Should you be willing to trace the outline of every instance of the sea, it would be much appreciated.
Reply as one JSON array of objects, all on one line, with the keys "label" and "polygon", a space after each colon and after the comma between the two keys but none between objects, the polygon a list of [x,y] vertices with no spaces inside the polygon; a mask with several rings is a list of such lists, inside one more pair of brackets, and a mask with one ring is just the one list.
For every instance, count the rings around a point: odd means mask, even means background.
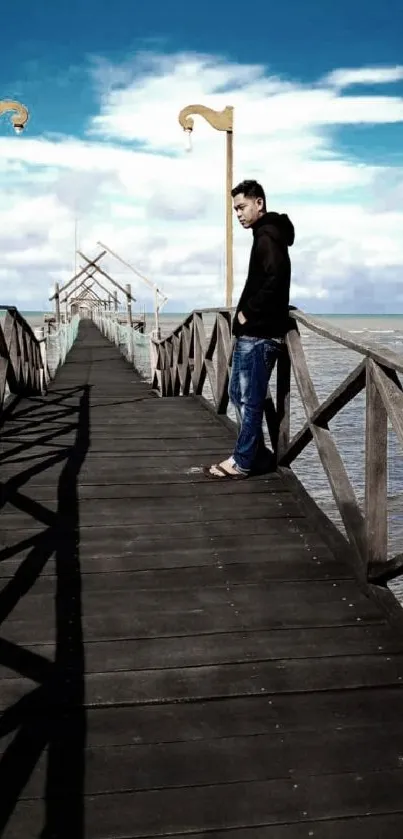
[{"label": "sea", "polygon": [[[358,396],[331,421],[329,425],[360,505],[363,509],[365,478],[365,392]],[[325,399],[343,380],[361,360],[360,355],[301,327],[300,332],[308,366],[319,400]],[[391,349],[403,356],[403,314],[377,315],[356,314],[346,315],[314,315],[318,320],[348,331],[356,341],[371,342],[380,347]],[[388,429],[388,558],[403,551],[403,452],[392,429]],[[294,463],[292,468],[319,506],[344,533],[342,523],[314,443],[312,441]],[[305,421],[305,415],[294,380],[292,381],[291,396],[291,433],[295,434]],[[183,321],[187,313],[160,314],[162,337],[166,336]],[[44,312],[21,312],[33,328],[43,324]],[[403,604],[403,578],[389,585]],[[206,333],[212,327],[213,315],[205,315]],[[146,332],[153,328],[153,314],[147,317]],[[211,399],[207,383],[205,396]]]}]

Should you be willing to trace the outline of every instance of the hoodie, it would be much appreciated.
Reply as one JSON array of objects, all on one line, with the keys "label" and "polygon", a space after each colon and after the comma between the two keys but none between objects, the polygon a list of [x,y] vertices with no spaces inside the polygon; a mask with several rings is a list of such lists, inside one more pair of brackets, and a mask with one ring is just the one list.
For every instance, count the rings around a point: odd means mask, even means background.
[{"label": "hoodie", "polygon": [[[288,325],[288,319],[291,267],[288,249],[293,244],[295,236],[294,227],[287,215],[274,212],[268,212],[252,226],[253,241],[247,278],[236,311],[233,324],[233,334],[237,337],[245,335],[261,338],[280,338],[285,335]],[[241,310],[247,321],[242,326],[238,319],[238,314]]]}]

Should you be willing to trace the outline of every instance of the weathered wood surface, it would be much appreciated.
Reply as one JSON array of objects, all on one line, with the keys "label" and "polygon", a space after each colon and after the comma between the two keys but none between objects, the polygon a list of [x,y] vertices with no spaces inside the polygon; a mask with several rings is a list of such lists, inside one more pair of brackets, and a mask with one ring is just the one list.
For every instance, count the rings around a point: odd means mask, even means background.
[{"label": "weathered wood surface", "polygon": [[2,510],[0,516],[0,834],[6,839],[46,836],[67,839],[125,839],[149,836],[213,835],[222,839],[358,839],[401,838],[403,827],[403,638],[389,626],[376,603],[360,591],[348,566],[336,560],[278,473],[236,484],[211,484],[193,469],[226,454],[232,442],[230,433],[194,399],[158,399],[92,324],[82,323],[78,340],[46,397],[27,398],[15,406],[1,436]]}]

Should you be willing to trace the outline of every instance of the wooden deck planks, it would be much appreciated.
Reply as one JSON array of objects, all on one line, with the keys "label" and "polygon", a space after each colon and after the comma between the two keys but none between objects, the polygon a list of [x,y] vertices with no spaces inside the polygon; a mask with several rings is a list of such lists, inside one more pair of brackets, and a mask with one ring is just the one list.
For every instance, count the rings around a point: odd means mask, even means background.
[{"label": "wooden deck planks", "polygon": [[193,399],[158,399],[92,324],[81,323],[78,340],[46,397],[27,399],[17,404],[2,431],[0,454],[2,510],[0,514],[0,790],[0,834],[7,839],[43,836],[82,839],[109,839],[210,833],[222,839],[281,839],[401,836],[403,821],[403,724],[402,719],[403,639],[388,624],[375,602],[362,595],[348,566],[334,558],[296,498],[276,473],[237,484],[210,484],[197,469],[231,450],[232,435]]}]

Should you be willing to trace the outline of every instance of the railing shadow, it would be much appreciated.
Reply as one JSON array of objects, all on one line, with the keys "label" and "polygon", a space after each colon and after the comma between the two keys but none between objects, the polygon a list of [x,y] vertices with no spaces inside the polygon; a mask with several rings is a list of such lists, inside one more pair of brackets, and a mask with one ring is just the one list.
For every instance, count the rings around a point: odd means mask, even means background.
[{"label": "railing shadow", "polygon": [[[10,820],[20,797],[43,752],[47,748],[47,767],[45,791],[45,824],[41,835],[42,839],[68,838],[82,839],[84,832],[84,756],[86,740],[86,717],[84,703],[84,656],[82,622],[79,538],[79,514],[78,477],[89,447],[90,435],[89,387],[85,386],[81,391],[79,406],[76,411],[76,439],[69,448],[24,471],[3,485],[3,498],[48,525],[46,530],[0,553],[0,559],[10,559],[26,547],[31,548],[14,576],[0,592],[0,622],[4,621],[19,601],[33,586],[49,559],[54,555],[55,567],[55,658],[53,662],[15,643],[0,638],[0,664],[15,671],[16,675],[35,680],[39,686],[5,711],[0,719],[0,738],[16,733],[0,758],[0,836]],[[41,504],[24,496],[20,488],[31,477],[58,463],[65,460],[58,482],[56,512],[49,511]],[[67,422],[71,423],[71,411]]]}]

